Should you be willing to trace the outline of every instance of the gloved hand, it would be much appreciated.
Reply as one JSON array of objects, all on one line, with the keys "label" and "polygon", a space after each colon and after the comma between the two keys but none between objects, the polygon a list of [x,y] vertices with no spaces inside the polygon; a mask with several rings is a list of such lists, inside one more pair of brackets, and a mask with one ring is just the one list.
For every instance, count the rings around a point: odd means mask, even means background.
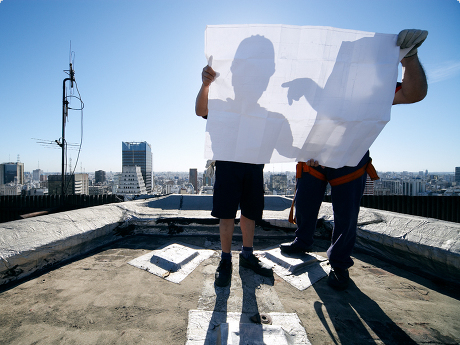
[{"label": "gloved hand", "polygon": [[428,35],[428,31],[424,30],[412,29],[407,29],[401,31],[398,35],[397,44],[401,49],[408,48],[414,45],[414,46],[404,57],[409,57],[414,55],[417,53],[417,49],[424,41]]}]

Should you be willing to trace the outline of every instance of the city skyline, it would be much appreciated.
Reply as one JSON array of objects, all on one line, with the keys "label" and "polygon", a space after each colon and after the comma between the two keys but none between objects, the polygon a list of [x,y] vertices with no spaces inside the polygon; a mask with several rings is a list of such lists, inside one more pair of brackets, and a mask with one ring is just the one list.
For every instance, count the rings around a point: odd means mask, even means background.
[{"label": "city skyline", "polygon": [[[455,175],[455,174],[459,167],[454,167],[452,171],[430,171],[427,169],[415,171],[404,170],[400,171],[382,170],[377,170],[378,173],[383,174],[402,174],[400,175],[409,174],[420,175],[421,173],[431,175]],[[153,176],[168,174],[169,175],[179,174],[184,175],[189,175],[191,169],[197,169],[198,175],[206,173],[206,169],[189,168],[188,170],[180,171],[169,170],[163,171],[152,171]],[[95,171],[82,171],[76,170],[74,174],[81,174],[81,173],[96,177],[96,172],[102,172],[113,175],[122,173],[122,168],[118,171],[107,171],[99,169]],[[37,169],[29,170],[25,169],[23,173],[33,175],[34,172],[39,170],[41,173],[41,175],[60,175],[62,172],[54,171],[48,171],[41,169]],[[294,170],[274,171],[269,171],[268,169],[264,169],[264,175],[269,175],[290,174],[295,175],[296,171]],[[11,163],[17,163],[15,162],[4,162],[0,164]]]},{"label": "city skyline", "polygon": [[[405,174],[403,173],[417,174],[421,172],[425,173],[427,170],[430,175],[442,174],[455,175],[456,168],[459,168],[454,166],[451,171],[430,171],[427,169],[422,169],[413,171],[407,170],[402,170],[398,171],[381,169],[376,172],[383,173],[394,173]],[[158,174],[173,174],[177,173],[182,174],[189,174],[189,169],[197,169],[198,173],[204,173],[207,169],[200,169],[195,167],[191,167],[186,170],[175,170],[153,171],[152,172],[153,175]],[[111,170],[109,171],[101,169],[97,169],[93,171],[88,171],[85,169],[82,170],[76,169],[74,174],[86,173],[94,176],[96,172],[101,171],[108,173],[114,174],[121,173],[122,169],[113,171]],[[24,165],[24,173],[32,175],[35,170],[41,170],[43,175],[50,175],[61,174],[61,171],[48,171],[41,168],[36,168],[28,170]],[[290,170],[270,170],[266,168],[264,170],[264,174],[280,174],[287,173],[294,174],[296,169]],[[1,164],[18,163],[16,162],[6,162],[0,162]],[[266,167],[270,165],[267,163]]]},{"label": "city skyline", "polygon": [[[46,173],[61,171],[61,151],[55,140],[60,140],[62,129],[62,83],[71,60],[75,73],[75,81],[85,106],[83,112],[70,110],[66,130],[66,138],[69,144],[68,161],[76,172],[94,172],[98,170],[122,172],[122,156],[119,143],[148,141],[152,146],[153,172],[205,170],[204,137],[206,122],[194,114],[195,97],[201,84],[201,70],[206,63],[204,55],[204,33],[206,25],[229,24],[275,24],[329,26],[346,29],[397,34],[401,29],[414,28],[429,30],[428,38],[419,50],[420,59],[427,73],[429,85],[427,98],[420,103],[393,107],[392,118],[370,149],[377,171],[424,171],[450,173],[460,164],[460,139],[456,133],[460,125],[456,98],[460,83],[460,45],[454,33],[459,31],[460,2],[453,0],[417,3],[396,1],[375,2],[361,1],[348,2],[324,1],[237,1],[230,3],[212,3],[180,1],[164,2],[118,1],[109,5],[102,1],[24,1],[3,0],[0,4],[0,44],[8,49],[0,50],[0,112],[3,122],[3,130],[0,139],[0,162],[16,162],[18,155],[27,172],[40,168]],[[295,163],[266,165],[265,172],[295,171]],[[72,98],[70,107],[79,108],[79,100]],[[81,140],[82,148],[79,156],[77,149]],[[79,96],[74,88],[72,96]]]}]

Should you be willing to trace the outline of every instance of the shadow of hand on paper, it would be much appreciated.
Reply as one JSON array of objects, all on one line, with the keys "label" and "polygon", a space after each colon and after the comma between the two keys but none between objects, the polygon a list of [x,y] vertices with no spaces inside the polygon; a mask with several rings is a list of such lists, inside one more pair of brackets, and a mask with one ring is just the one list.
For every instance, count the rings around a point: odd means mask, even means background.
[{"label": "shadow of hand on paper", "polygon": [[[369,343],[377,343],[375,336],[377,336],[380,343],[388,345],[406,344],[412,345],[418,344],[412,339],[389,317],[385,313],[376,302],[371,299],[356,286],[351,280],[348,289],[340,292],[333,290],[326,284],[315,284],[313,285],[322,303],[318,301],[314,303],[315,310],[324,327],[335,344],[351,345]],[[335,339],[334,329],[339,339]],[[329,319],[324,315],[328,315]]]},{"label": "shadow of hand on paper", "polygon": [[224,101],[219,99],[209,99],[208,131],[212,149],[215,156],[213,159],[236,161],[250,163],[269,163],[275,149],[283,156],[293,158],[298,155],[298,148],[292,146],[293,140],[291,129],[288,121],[282,114],[270,111],[259,104],[259,100],[267,88],[270,78],[275,73],[274,50],[272,42],[263,36],[257,35],[246,38],[239,44],[230,69],[234,95],[234,99],[228,98]]},{"label": "shadow of hand on paper", "polygon": [[[313,158],[323,165],[332,155],[335,161],[347,162],[350,158],[357,164],[380,132],[386,122],[376,111],[382,103],[391,106],[392,99],[382,99],[383,95],[388,95],[387,83],[382,82],[387,78],[388,69],[376,67],[375,61],[379,61],[378,50],[368,48],[373,42],[371,37],[365,37],[352,42],[344,41],[340,47],[332,71],[324,84],[318,76],[315,80],[308,78],[298,78],[282,84],[282,88],[288,88],[287,96],[289,105],[303,97],[316,112],[316,116],[311,120],[313,124],[302,147],[298,160],[303,162]],[[347,165],[339,163],[336,167]],[[355,153],[357,147],[361,148]]]},{"label": "shadow of hand on paper", "polygon": [[323,90],[316,82],[309,78],[298,78],[291,81],[283,83],[281,86],[284,88],[288,88],[288,101],[289,105],[293,105],[293,101],[299,101],[301,97],[305,97],[308,103],[313,106],[314,102],[314,98],[317,92],[319,93]]}]

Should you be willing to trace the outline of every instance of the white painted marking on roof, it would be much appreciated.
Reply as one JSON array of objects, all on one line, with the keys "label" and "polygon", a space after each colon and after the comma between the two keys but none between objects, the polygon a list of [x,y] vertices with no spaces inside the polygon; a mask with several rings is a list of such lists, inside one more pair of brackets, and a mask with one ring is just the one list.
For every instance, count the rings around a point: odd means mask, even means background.
[{"label": "white painted marking on roof", "polygon": [[288,256],[281,253],[279,247],[268,249],[268,250],[254,252],[259,254],[259,259],[269,265],[273,266],[273,270],[277,275],[290,284],[300,290],[304,290],[330,273],[330,266],[326,258],[313,253]]},{"label": "white painted marking on roof", "polygon": [[302,327],[299,317],[294,313],[268,313],[272,319],[272,325],[264,325],[252,323],[248,314],[233,312],[222,312],[195,310],[189,310],[189,321],[187,331],[187,340],[186,345],[235,344],[245,343],[250,344],[282,345],[284,344],[301,345],[310,345],[305,329]]},{"label": "white painted marking on roof", "polygon": [[131,265],[163,278],[174,283],[179,283],[184,279],[203,261],[215,254],[213,250],[200,249],[199,247],[177,243],[173,243],[156,250],[150,252],[128,262]]}]

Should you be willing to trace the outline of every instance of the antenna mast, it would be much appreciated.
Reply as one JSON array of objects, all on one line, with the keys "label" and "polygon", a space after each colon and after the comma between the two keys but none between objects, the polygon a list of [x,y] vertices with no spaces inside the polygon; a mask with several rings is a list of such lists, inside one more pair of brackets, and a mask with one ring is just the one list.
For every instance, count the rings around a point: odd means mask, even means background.
[{"label": "antenna mast", "polygon": [[66,119],[68,116],[69,102],[66,95],[66,81],[70,81],[71,88],[73,88],[73,84],[75,80],[73,67],[71,61],[69,61],[69,70],[63,71],[68,73],[69,77],[63,80],[63,89],[62,112],[62,142],[58,143],[62,150],[62,159],[61,170],[62,174],[61,187],[61,195],[65,197],[65,152],[66,148],[65,135],[65,127]]}]

